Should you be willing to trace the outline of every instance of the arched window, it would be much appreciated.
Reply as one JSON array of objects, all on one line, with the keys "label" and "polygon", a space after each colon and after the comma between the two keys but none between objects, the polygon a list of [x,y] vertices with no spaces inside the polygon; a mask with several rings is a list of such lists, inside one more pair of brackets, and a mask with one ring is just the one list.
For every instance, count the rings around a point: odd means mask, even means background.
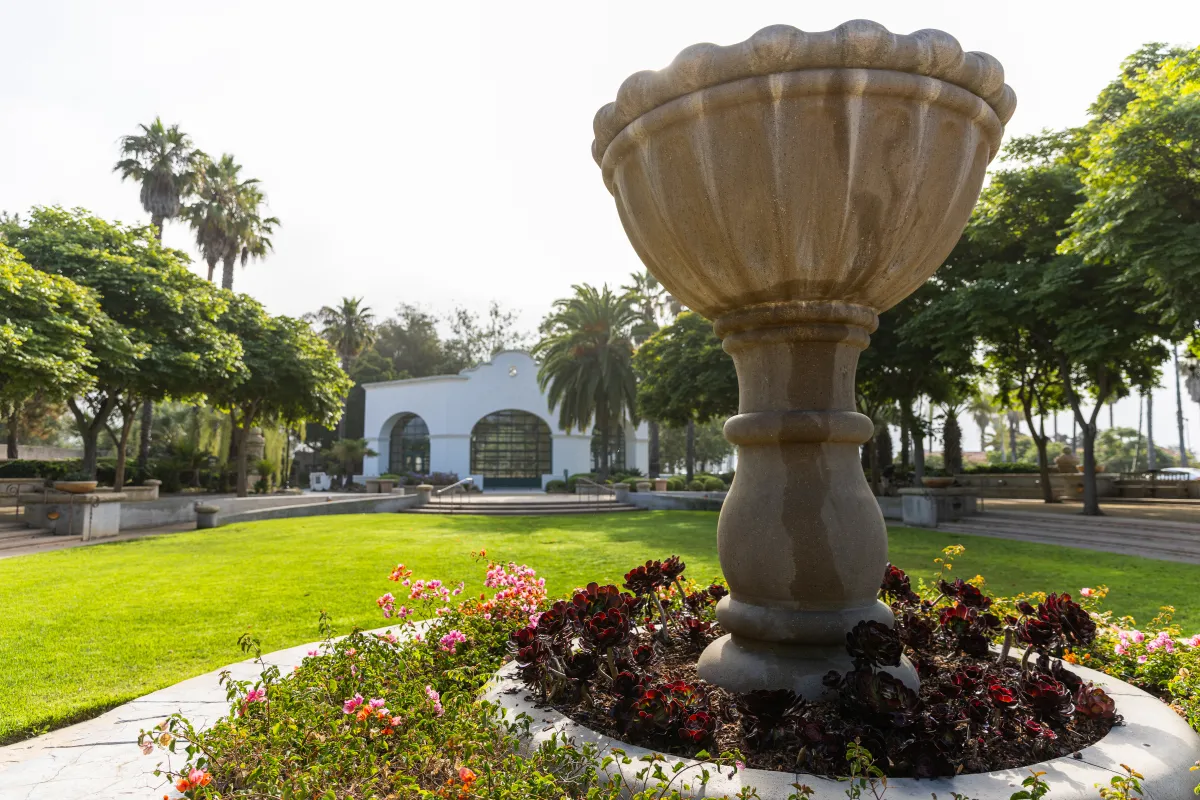
[{"label": "arched window", "polygon": [[488,414],[476,423],[471,434],[471,474],[484,476],[485,488],[524,487],[540,488],[542,476],[552,472],[552,437],[548,424],[538,416],[522,411],[509,409]]},{"label": "arched window", "polygon": [[[625,471],[626,467],[625,432],[621,426],[614,426],[609,435],[609,473]],[[601,466],[602,438],[599,429],[594,429],[591,441],[591,456],[593,472],[599,472]]]},{"label": "arched window", "polygon": [[401,474],[410,473],[425,474],[430,471],[429,457],[430,453],[429,432],[426,423],[420,416],[409,413],[400,416],[390,431],[388,473]]}]

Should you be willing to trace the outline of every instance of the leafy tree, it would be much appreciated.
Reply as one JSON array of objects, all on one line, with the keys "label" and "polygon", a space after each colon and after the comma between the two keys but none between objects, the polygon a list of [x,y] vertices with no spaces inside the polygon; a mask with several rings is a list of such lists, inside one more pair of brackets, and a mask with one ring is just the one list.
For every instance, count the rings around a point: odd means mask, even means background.
[{"label": "leafy tree", "polygon": [[1153,43],[1127,58],[1120,78],[1105,91],[1092,109],[1094,117],[1082,156],[1084,200],[1071,218],[1071,233],[1062,246],[1063,252],[1076,254],[1091,263],[1121,266],[1128,285],[1148,284],[1153,291],[1152,307],[1174,325],[1177,337],[1192,332],[1200,321],[1200,299],[1194,289],[1200,279],[1200,157],[1196,146],[1200,138],[1200,47],[1190,51],[1172,50]]},{"label": "leafy tree", "polygon": [[505,350],[525,348],[527,341],[525,334],[516,328],[518,313],[504,310],[494,299],[489,305],[487,315],[482,320],[478,314],[459,306],[448,316],[452,336],[443,344],[450,362],[459,365],[455,371],[488,361],[495,353]]},{"label": "leafy tree", "polygon": [[616,294],[605,285],[601,290],[587,284],[574,286],[574,296],[555,301],[553,311],[542,324],[543,337],[532,351],[541,358],[538,377],[542,390],[547,391],[550,408],[559,410],[559,426],[566,431],[576,427],[582,432],[594,422],[602,438],[600,480],[608,477],[610,440],[626,419],[637,421],[637,384],[632,364],[633,348],[630,330],[638,318],[628,294]]},{"label": "leafy tree", "polygon": [[437,330],[437,319],[432,315],[410,304],[403,304],[398,307],[395,315],[379,324],[376,330],[376,338],[372,351],[389,360],[396,377],[420,377],[457,372],[469,365],[455,354],[449,353]]},{"label": "leafy tree", "polygon": [[184,267],[184,255],[162,247],[148,228],[131,228],[109,223],[78,209],[70,213],[59,208],[36,208],[27,226],[5,226],[6,239],[21,251],[32,266],[49,273],[60,275],[94,290],[102,311],[118,328],[93,337],[95,362],[91,389],[68,400],[84,443],[84,470],[95,475],[98,438],[116,412],[122,420],[116,468],[117,487],[123,484],[127,441],[139,404],[145,400],[199,398],[215,387],[239,378],[242,344],[215,324],[229,300]]},{"label": "leafy tree", "polygon": [[634,366],[640,380],[637,392],[638,406],[642,416],[669,425],[686,428],[688,433],[687,480],[691,481],[694,471],[694,428],[715,418],[738,413],[738,383],[733,361],[723,348],[710,323],[698,314],[688,311],[679,314],[672,323],[651,336],[638,350],[634,358]]},{"label": "leafy tree", "polygon": [[890,435],[887,424],[896,416],[895,400],[876,379],[876,375],[867,375],[857,379],[856,390],[856,399],[858,411],[872,420],[874,426],[872,438],[863,446],[866,457],[864,466],[870,470],[870,480],[873,493],[879,497],[882,492],[882,471],[885,464],[891,462],[890,449],[886,461],[880,450],[881,439],[886,436],[890,445]]},{"label": "leafy tree", "polygon": [[[660,319],[677,316],[681,309],[678,303],[648,270],[631,274],[631,284],[622,287],[631,297],[640,317],[631,330],[635,344],[641,346],[651,336],[661,328]],[[659,422],[651,418],[648,425],[649,471],[650,477],[656,477],[660,471]]]},{"label": "leafy tree", "polygon": [[231,415],[237,462],[237,496],[247,496],[248,454],[246,443],[250,429],[256,425],[279,422],[289,425],[310,421],[330,426],[339,418],[351,381],[341,367],[336,353],[306,322],[284,316],[272,317],[254,300],[244,295],[235,295],[221,320],[222,327],[243,342],[246,374],[241,381],[226,381],[211,394],[213,401]]},{"label": "leafy tree", "polygon": [[23,407],[36,396],[59,399],[87,390],[91,386],[95,357],[88,346],[96,327],[113,324],[104,317],[93,293],[64,277],[44,273],[28,265],[17,251],[0,243],[0,412],[7,425],[8,458],[17,459],[17,432]]},{"label": "leafy tree", "polygon": [[[1119,427],[1106,429],[1098,434],[1096,441],[1096,460],[1109,472],[1130,472],[1136,469],[1144,471],[1147,467],[1148,439],[1138,431],[1131,428]],[[1177,466],[1179,460],[1165,449],[1155,446],[1158,468]]]},{"label": "leafy tree", "polygon": [[[725,437],[723,431],[723,422],[717,418],[707,422],[692,425],[691,450],[694,465],[702,472],[715,469],[734,452],[734,447]],[[662,425],[662,460],[665,467],[673,473],[686,468],[688,458],[689,436],[687,427]]]},{"label": "leafy tree", "polygon": [[351,438],[349,439],[340,439],[329,448],[328,455],[336,465],[337,470],[343,478],[343,486],[349,485],[356,470],[364,458],[379,455],[368,446],[365,438]]}]

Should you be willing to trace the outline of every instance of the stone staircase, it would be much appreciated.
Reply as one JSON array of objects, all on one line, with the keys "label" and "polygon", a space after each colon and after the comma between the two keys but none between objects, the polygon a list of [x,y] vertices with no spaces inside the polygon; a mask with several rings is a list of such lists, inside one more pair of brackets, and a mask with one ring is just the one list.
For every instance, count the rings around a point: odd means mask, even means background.
[{"label": "stone staircase", "polygon": [[492,498],[485,494],[443,501],[434,501],[424,506],[405,510],[398,513],[417,514],[499,516],[537,516],[635,512],[644,510],[637,506],[612,500],[590,498],[582,500],[569,496],[559,499],[549,499],[545,496],[531,496],[526,500],[509,495]]},{"label": "stone staircase", "polygon": [[56,549],[70,543],[75,543],[82,540],[82,536],[62,536],[52,535],[46,530],[29,528],[25,523],[13,520],[2,520],[0,524],[0,557],[6,555],[4,551],[17,550]]},{"label": "stone staircase", "polygon": [[986,511],[980,515],[940,524],[937,530],[1009,539],[1146,557],[1151,559],[1200,563],[1200,525],[1186,523],[1116,517],[1086,517],[1078,515]]}]

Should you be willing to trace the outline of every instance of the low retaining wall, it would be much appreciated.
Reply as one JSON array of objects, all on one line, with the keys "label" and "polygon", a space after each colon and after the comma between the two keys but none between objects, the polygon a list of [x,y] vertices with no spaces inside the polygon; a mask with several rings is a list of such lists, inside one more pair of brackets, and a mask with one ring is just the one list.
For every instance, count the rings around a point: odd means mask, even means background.
[{"label": "low retaining wall", "polygon": [[[971,473],[954,475],[958,485],[976,490],[978,495],[986,498],[1039,499],[1043,498],[1040,475],[1035,473],[988,474]],[[1050,477],[1055,496],[1059,498],[1077,499],[1082,497],[1084,475],[1080,473],[1071,474],[1051,472]],[[1112,473],[1098,473],[1096,477],[1098,497],[1112,497],[1117,495],[1116,484],[1119,475]]]},{"label": "low retaining wall", "polygon": [[421,498],[417,495],[375,495],[343,500],[331,500],[327,502],[298,504],[228,513],[217,513],[217,525],[222,525],[265,520],[328,515],[370,513],[390,513],[417,506]]},{"label": "low retaining wall", "polygon": [[253,497],[239,498],[234,495],[193,494],[164,497],[150,501],[122,504],[122,530],[130,530],[160,527],[192,522],[196,519],[194,507],[197,502],[219,507],[223,519],[225,515],[255,510],[306,504],[324,504],[338,495],[298,495]]},{"label": "low retaining wall", "polygon": [[719,511],[728,492],[685,492],[630,492],[627,496],[626,501],[631,504],[651,510],[702,510]]}]

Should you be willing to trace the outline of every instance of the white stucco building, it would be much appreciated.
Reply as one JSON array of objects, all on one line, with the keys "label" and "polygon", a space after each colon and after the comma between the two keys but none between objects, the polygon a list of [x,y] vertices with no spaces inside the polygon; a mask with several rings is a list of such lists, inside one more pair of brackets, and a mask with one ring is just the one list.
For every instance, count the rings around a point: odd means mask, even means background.
[{"label": "white stucco building", "polygon": [[[592,431],[564,431],[557,426],[558,412],[552,411],[537,382],[537,363],[527,352],[507,351],[495,354],[490,362],[457,374],[366,384],[364,430],[369,448],[379,454],[364,459],[364,475],[451,472],[462,478],[471,476],[482,489],[543,488],[547,481],[567,475],[594,471]],[[613,471],[631,466],[648,473],[648,435],[645,423],[635,428],[628,424],[610,440],[610,464]]]}]

